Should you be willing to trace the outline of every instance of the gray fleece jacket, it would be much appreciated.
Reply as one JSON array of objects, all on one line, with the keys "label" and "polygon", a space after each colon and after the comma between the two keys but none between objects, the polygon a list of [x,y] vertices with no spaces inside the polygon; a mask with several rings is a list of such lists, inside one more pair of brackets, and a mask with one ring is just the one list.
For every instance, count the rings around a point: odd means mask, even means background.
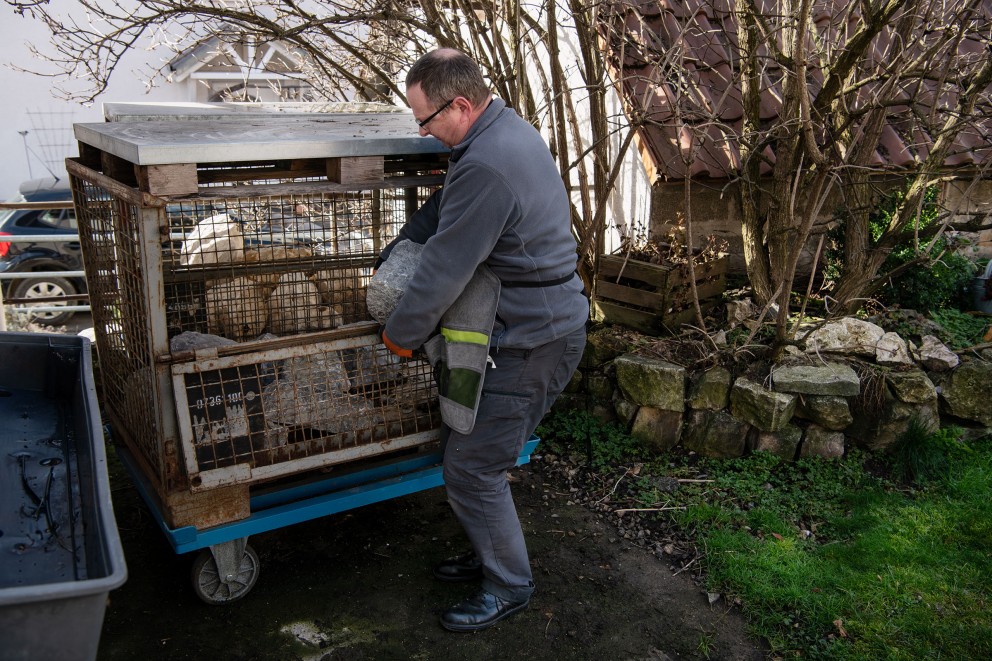
[{"label": "gray fleece jacket", "polygon": [[[468,283],[479,264],[486,263],[503,283],[491,344],[499,348],[531,349],[569,334],[585,324],[590,310],[577,274],[564,283],[538,287],[518,287],[521,282],[537,283],[558,280],[576,271],[576,244],[571,233],[568,197],[553,158],[539,133],[501,100],[495,97],[462,141],[452,149],[445,183],[403,227],[397,240],[408,239],[424,244],[421,263],[383,330],[392,343],[406,349],[417,349],[435,332],[439,321]],[[392,244],[382,252],[386,259]]]}]

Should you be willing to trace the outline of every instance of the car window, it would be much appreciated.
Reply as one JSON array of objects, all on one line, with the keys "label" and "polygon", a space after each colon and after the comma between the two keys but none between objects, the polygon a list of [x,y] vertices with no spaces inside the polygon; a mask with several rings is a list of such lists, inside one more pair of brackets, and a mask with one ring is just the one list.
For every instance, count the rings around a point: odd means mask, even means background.
[{"label": "car window", "polygon": [[19,227],[32,227],[50,229],[57,229],[65,231],[77,231],[77,225],[75,215],[73,210],[65,210],[57,209],[55,210],[45,210],[26,214],[16,222]]}]

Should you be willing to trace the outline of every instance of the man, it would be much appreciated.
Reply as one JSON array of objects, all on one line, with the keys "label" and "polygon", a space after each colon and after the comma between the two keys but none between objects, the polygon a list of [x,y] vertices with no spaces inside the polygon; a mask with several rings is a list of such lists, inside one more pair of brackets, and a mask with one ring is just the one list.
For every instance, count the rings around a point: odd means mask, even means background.
[{"label": "man", "polygon": [[523,445],[571,377],[584,350],[588,303],[576,272],[576,245],[570,231],[570,211],[566,191],[552,156],[539,133],[490,92],[476,63],[458,50],[440,49],[427,54],[413,65],[406,80],[408,98],[422,135],[432,135],[452,150],[445,185],[406,224],[398,237],[424,244],[420,265],[383,329],[383,343],[396,354],[408,357],[435,333],[441,319],[483,263],[498,277],[501,287],[490,342],[490,364],[485,374],[474,427],[467,435],[445,428],[443,472],[449,503],[473,546],[473,552],[444,561],[433,570],[437,578],[449,581],[482,580],[480,591],[442,614],[441,625],[452,631],[481,630],[526,607],[534,588],[526,547],[508,484],[507,471],[514,466]]}]

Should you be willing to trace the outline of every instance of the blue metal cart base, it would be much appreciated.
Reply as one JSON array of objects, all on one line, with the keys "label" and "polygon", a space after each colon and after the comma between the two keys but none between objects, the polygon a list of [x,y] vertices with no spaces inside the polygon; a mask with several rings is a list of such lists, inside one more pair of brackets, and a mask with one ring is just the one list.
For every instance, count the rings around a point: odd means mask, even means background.
[{"label": "blue metal cart base", "polygon": [[[230,603],[244,597],[258,580],[259,558],[247,542],[249,536],[440,486],[443,482],[440,451],[433,452],[298,484],[261,490],[250,498],[250,516],[244,519],[202,530],[192,526],[169,528],[155,499],[153,490],[127,449],[119,446],[118,453],[134,484],[176,553],[201,552],[193,566],[192,577],[194,590],[204,602],[217,605]],[[532,436],[524,446],[517,461],[518,466],[528,463],[539,442],[538,436]]]}]

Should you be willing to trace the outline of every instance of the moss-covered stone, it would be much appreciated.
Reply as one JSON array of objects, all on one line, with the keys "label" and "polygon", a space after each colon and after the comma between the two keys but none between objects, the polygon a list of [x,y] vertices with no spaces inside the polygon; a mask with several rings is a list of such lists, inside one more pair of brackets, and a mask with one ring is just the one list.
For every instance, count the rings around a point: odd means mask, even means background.
[{"label": "moss-covered stone", "polygon": [[806,419],[827,429],[837,431],[843,430],[852,424],[853,418],[848,401],[845,397],[826,395],[806,395],[799,399],[794,415],[799,418]]},{"label": "moss-covered stone", "polygon": [[685,407],[685,369],[680,366],[659,360],[628,354],[618,357],[613,363],[616,370],[617,385],[630,401],[640,406],[647,406],[672,411],[682,412]]},{"label": "moss-covered stone", "polygon": [[781,430],[774,432],[755,430],[748,438],[748,449],[752,451],[762,451],[771,453],[790,461],[795,458],[803,434],[802,429],[793,424],[786,424]]},{"label": "moss-covered stone", "polygon": [[945,408],[951,415],[980,423],[987,427],[992,427],[992,405],[989,401],[989,395],[992,391],[992,364],[981,361],[968,361],[958,366],[944,382],[940,395],[941,401]]},{"label": "moss-covered stone", "polygon": [[707,457],[722,458],[734,458],[743,456],[747,445],[747,437],[750,431],[750,425],[734,417],[724,410],[713,411],[705,410],[694,410],[690,414],[683,440],[684,447]]},{"label": "moss-covered stone", "polygon": [[937,400],[937,392],[933,383],[922,370],[915,369],[907,371],[892,371],[886,373],[885,378],[893,393],[899,400],[908,404],[931,404]]},{"label": "moss-covered stone", "polygon": [[691,383],[688,400],[689,407],[697,409],[720,410],[728,405],[730,387],[732,380],[730,372],[725,368],[717,366],[704,372],[698,373],[691,379]]},{"label": "moss-covered stone", "polygon": [[608,328],[601,328],[588,333],[586,345],[580,365],[584,367],[590,367],[597,368],[611,361],[630,350],[629,343],[619,337]]},{"label": "moss-covered stone", "polygon": [[614,410],[620,423],[629,431],[639,407],[635,404],[631,402],[618,393],[615,393],[613,401],[614,406]]},{"label": "moss-covered stone", "polygon": [[765,389],[760,384],[745,378],[740,378],[735,381],[730,394],[731,413],[735,417],[763,431],[779,431],[789,422],[793,415],[797,402],[797,395],[776,392]]}]

